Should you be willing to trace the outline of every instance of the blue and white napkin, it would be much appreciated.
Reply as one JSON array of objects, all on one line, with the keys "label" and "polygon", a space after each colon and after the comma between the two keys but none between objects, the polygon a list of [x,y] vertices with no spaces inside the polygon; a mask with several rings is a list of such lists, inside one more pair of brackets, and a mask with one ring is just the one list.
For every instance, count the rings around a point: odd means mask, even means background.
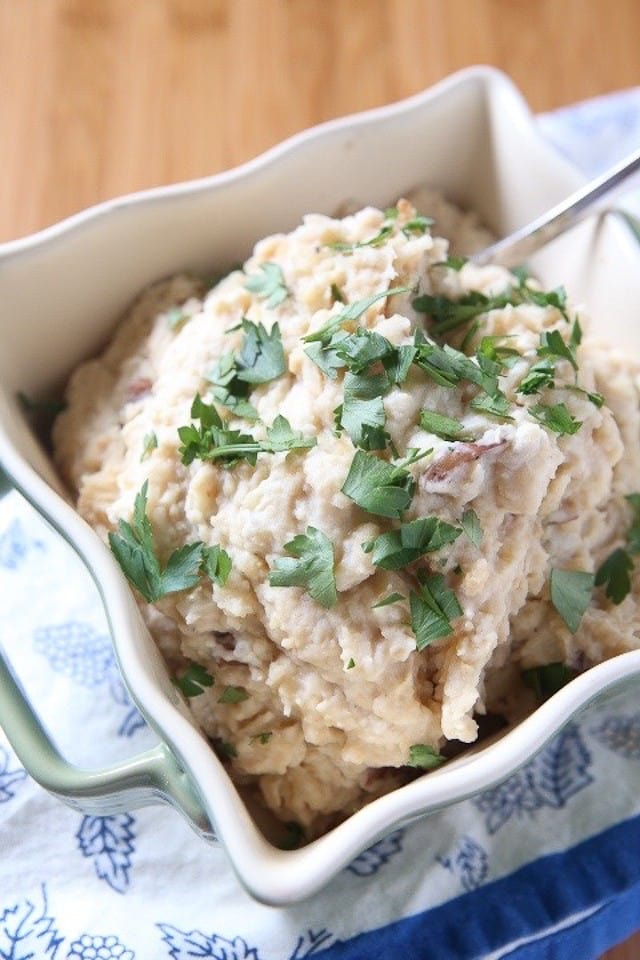
[{"label": "blue and white napkin", "polygon": [[[222,850],[197,838],[174,810],[160,807],[109,816],[84,816],[48,796],[28,777],[0,732],[0,958],[15,960],[187,960],[275,960],[389,958],[440,960],[591,960],[640,926],[640,707],[634,694],[620,697],[572,722],[547,748],[503,785],[388,836],[356,859],[323,892],[304,904],[284,909],[261,906],[240,889]],[[77,558],[14,492],[0,501],[0,638],[37,709],[65,755],[79,765],[98,766],[145,749],[155,740],[130,700],[118,674],[105,621],[94,586]],[[640,88],[541,116],[544,134],[589,174],[597,172],[640,145]]]}]

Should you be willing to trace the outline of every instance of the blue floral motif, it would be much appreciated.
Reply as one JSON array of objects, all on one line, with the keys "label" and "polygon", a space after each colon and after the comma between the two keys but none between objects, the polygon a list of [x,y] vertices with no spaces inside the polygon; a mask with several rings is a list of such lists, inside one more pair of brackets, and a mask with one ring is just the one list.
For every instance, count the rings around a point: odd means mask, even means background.
[{"label": "blue floral motif", "polygon": [[473,838],[469,836],[464,836],[461,841],[450,855],[437,857],[439,863],[460,879],[462,887],[468,891],[478,888],[487,878],[489,865],[489,859],[486,850]]},{"label": "blue floral motif", "polygon": [[135,851],[134,819],[129,813],[104,816],[84,816],[76,835],[82,855],[93,860],[97,876],[118,893],[126,893],[130,882],[129,874],[132,864],[132,855]]},{"label": "blue floral motif", "polygon": [[404,829],[396,831],[370,847],[361,854],[349,865],[347,869],[358,876],[369,876],[374,874],[395,855],[401,851],[404,834]]},{"label": "blue floral motif", "polygon": [[96,632],[90,624],[73,621],[36,628],[33,640],[35,650],[46,657],[54,671],[85,687],[94,688],[106,683],[114,702],[127,708],[126,716],[118,728],[118,735],[130,737],[138,730],[146,726],[145,721],[133,705],[119,674],[110,637]]},{"label": "blue floral motif", "polygon": [[628,760],[640,760],[640,712],[630,715],[611,715],[605,718],[596,726],[589,731],[601,743],[615,753]]},{"label": "blue floral motif", "polygon": [[563,808],[572,796],[593,782],[593,777],[589,771],[592,759],[577,726],[571,723],[540,753],[517,773],[502,784],[485,792],[472,802],[486,815],[486,823],[489,833],[494,834],[514,815],[520,818],[525,815],[532,817],[541,807]]},{"label": "blue floral motif", "polygon": [[40,540],[28,536],[24,530],[23,526],[18,518],[14,518],[6,529],[0,535],[0,567],[10,570],[17,570],[27,557],[31,549],[44,550],[44,543]]},{"label": "blue floral motif", "polygon": [[[230,940],[213,933],[208,935],[198,930],[184,931],[170,924],[159,923],[158,927],[162,934],[162,940],[169,948],[168,956],[173,960],[193,960],[193,958],[210,958],[210,960],[260,960],[257,948],[251,946],[241,937],[236,937]],[[329,931],[323,929],[315,932],[309,929],[299,937],[295,947],[287,960],[303,960],[337,942]]]},{"label": "blue floral motif", "polygon": [[11,768],[11,758],[9,753],[4,747],[0,746],[0,803],[6,802],[12,799],[15,794],[14,788],[17,783],[24,781],[27,777],[26,771],[20,767]]},{"label": "blue floral motif", "polygon": [[314,932],[310,929],[300,936],[292,954],[290,956],[289,960],[302,960],[313,955],[313,954],[325,949],[329,946],[338,942],[334,939],[334,935],[325,929]]},{"label": "blue floral motif", "polygon": [[169,957],[173,960],[186,960],[186,958],[212,958],[212,960],[260,960],[256,948],[250,947],[242,937],[235,937],[232,941],[214,934],[207,935],[197,930],[187,932],[168,924],[161,923],[157,925],[162,932],[162,940],[169,948]]},{"label": "blue floral motif", "polygon": [[66,960],[134,960],[136,954],[120,942],[118,938],[112,935],[104,936],[93,936],[89,934],[84,934],[70,944]]},{"label": "blue floral motif", "polygon": [[4,960],[33,960],[39,958],[54,957],[63,939],[56,930],[54,918],[48,915],[46,889],[43,884],[41,891],[41,899],[39,903],[26,899],[19,901],[0,909],[0,957]]}]

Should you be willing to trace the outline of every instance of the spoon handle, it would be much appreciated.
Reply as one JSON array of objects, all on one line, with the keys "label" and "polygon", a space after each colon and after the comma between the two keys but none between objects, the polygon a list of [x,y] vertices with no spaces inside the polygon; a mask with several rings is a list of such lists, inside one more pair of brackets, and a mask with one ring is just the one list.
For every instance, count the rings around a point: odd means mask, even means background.
[{"label": "spoon handle", "polygon": [[599,177],[591,181],[533,221],[504,238],[472,255],[471,260],[480,265],[496,263],[509,268],[520,264],[547,243],[576,224],[588,213],[592,211],[599,201],[623,185],[640,167],[640,148]]}]

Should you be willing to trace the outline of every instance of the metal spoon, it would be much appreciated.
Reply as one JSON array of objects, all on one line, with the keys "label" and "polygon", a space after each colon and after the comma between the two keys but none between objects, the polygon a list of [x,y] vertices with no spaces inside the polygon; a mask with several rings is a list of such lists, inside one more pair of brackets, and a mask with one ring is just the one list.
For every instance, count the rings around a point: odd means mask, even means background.
[{"label": "metal spoon", "polygon": [[588,214],[592,212],[600,200],[610,195],[640,169],[640,149],[604,173],[528,224],[504,238],[472,255],[471,260],[480,265],[496,263],[509,268],[522,263],[535,252],[560,234],[574,226]]}]

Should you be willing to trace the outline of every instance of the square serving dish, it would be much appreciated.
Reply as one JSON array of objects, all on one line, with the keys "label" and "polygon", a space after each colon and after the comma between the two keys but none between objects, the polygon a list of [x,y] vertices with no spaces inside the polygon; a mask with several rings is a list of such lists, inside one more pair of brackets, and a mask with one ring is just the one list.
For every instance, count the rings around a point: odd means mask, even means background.
[{"label": "square serving dish", "polygon": [[[140,290],[153,281],[181,270],[212,275],[247,257],[256,239],[294,226],[306,212],[334,213],[345,201],[385,207],[420,183],[432,184],[460,206],[474,209],[498,236],[512,231],[564,197],[581,183],[581,176],[543,140],[523,99],[505,76],[487,67],[470,68],[405,101],[319,126],[296,136],[249,163],[215,177],[141,193],[98,206],[28,238],[0,246],[0,464],[13,483],[76,550],[91,571],[103,599],[123,677],[139,709],[162,740],[157,748],[109,769],[85,771],[69,766],[53,747],[0,652],[0,722],[26,769],[48,790],[80,809],[102,814],[159,801],[173,803],[205,838],[221,840],[242,883],[256,898],[274,905],[290,904],[314,893],[361,851],[398,826],[479,792],[508,777],[585,705],[634,680],[640,672],[640,651],[617,656],[579,676],[536,710],[527,720],[487,745],[479,744],[439,769],[369,804],[323,837],[296,851],[277,850],[261,833],[204,736],[196,728],[143,625],[133,596],[110,552],[73,509],[45,453],[29,429],[17,400],[18,392],[41,398],[59,389],[75,366],[104,345],[117,319]],[[640,248],[622,220],[610,216],[587,221],[537,255],[531,265],[546,287],[565,284],[573,301],[586,304],[594,326],[627,350],[640,353],[640,330],[634,305],[640,298]]]}]

